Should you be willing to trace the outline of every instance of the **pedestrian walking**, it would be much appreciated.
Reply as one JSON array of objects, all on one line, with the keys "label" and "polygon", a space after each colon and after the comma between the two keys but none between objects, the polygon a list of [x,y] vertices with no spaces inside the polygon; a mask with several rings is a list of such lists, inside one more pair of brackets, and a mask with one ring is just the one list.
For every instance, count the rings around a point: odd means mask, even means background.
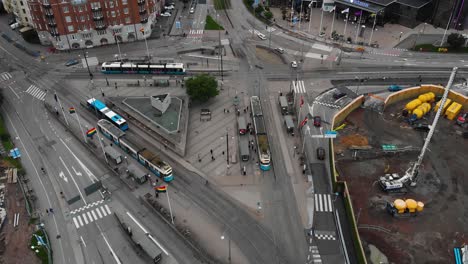
[{"label": "pedestrian walking", "polygon": [[212,158],[211,156],[213,162],[215,159],[212,155]]},{"label": "pedestrian walking", "polygon": [[49,211],[50,210],[46,209],[46,212],[49,216]]},{"label": "pedestrian walking", "polygon": [[213,155],[213,150],[211,148],[210,151],[211,155]]},{"label": "pedestrian walking", "polygon": [[224,153],[226,152],[222,151],[222,155],[226,154]]},{"label": "pedestrian walking", "polygon": [[225,108],[223,109],[224,113],[226,113],[226,109]]},{"label": "pedestrian walking", "polygon": [[50,213],[54,214],[53,208],[51,208],[49,209]]},{"label": "pedestrian walking", "polygon": [[246,108],[244,108],[244,113],[246,113]]}]

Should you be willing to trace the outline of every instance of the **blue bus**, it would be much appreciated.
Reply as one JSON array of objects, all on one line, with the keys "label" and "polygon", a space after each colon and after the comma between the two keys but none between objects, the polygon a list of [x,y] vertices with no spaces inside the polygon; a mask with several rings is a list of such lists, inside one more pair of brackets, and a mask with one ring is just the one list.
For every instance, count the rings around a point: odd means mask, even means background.
[{"label": "blue bus", "polygon": [[87,106],[92,109],[98,111],[100,115],[99,117],[104,117],[115,125],[123,131],[129,130],[128,129],[128,125],[125,119],[110,109],[102,102],[94,98],[92,98],[87,101]]}]

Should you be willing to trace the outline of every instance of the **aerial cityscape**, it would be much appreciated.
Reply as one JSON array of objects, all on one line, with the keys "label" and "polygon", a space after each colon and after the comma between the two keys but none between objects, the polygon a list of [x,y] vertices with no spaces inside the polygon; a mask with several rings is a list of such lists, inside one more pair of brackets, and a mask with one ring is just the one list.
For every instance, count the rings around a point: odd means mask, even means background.
[{"label": "aerial cityscape", "polygon": [[468,158],[468,6],[462,0],[59,0],[0,0],[0,264],[138,264],[143,263],[180,264],[215,263],[238,264],[316,264],[398,264],[441,263],[468,264],[468,166],[463,165]]}]

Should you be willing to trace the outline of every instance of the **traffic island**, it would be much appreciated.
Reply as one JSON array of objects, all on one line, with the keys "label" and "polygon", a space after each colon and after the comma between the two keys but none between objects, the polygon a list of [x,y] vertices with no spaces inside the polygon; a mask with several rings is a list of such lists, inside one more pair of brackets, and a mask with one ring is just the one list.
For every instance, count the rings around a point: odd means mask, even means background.
[{"label": "traffic island", "polygon": [[178,154],[184,157],[186,141],[189,109],[188,108],[188,98],[185,96],[173,96],[169,94],[161,94],[157,95],[132,97],[109,97],[106,101],[111,104],[111,107],[121,114],[132,123],[144,129],[151,136],[157,140],[166,148],[170,148]]}]

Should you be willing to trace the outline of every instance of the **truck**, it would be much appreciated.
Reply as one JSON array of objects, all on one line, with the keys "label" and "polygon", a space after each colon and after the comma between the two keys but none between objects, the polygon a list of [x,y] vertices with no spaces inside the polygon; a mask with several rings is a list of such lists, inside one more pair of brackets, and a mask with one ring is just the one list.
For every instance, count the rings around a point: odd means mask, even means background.
[{"label": "truck", "polygon": [[120,214],[115,211],[114,215],[120,224],[121,228],[123,229],[130,239],[135,247],[138,254],[145,253],[152,261],[150,262],[156,264],[161,261],[162,257],[162,250],[150,239],[151,235],[145,233],[139,225],[127,214]]}]

